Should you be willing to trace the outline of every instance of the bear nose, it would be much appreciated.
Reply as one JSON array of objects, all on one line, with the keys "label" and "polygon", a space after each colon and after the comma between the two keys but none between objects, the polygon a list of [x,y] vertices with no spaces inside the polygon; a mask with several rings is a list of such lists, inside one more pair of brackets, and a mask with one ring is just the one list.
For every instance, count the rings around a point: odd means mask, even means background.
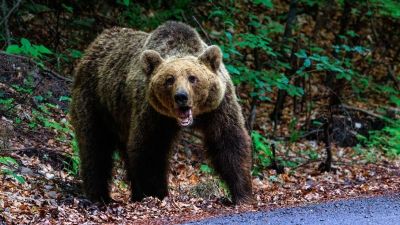
[{"label": "bear nose", "polygon": [[176,103],[180,106],[185,106],[188,100],[188,94],[184,91],[179,91],[181,92],[177,92],[174,97]]}]

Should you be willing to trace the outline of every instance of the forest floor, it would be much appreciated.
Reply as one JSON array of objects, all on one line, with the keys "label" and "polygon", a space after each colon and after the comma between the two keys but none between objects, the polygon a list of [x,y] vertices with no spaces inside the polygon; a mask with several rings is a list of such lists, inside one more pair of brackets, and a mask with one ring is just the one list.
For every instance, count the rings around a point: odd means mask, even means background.
[{"label": "forest floor", "polygon": [[[1,157],[12,157],[17,161],[7,166],[0,164],[0,181],[0,224],[72,224],[93,223],[126,224],[174,224],[222,215],[253,211],[259,211],[343,199],[390,194],[400,192],[400,160],[376,152],[372,158],[362,154],[354,148],[332,145],[333,161],[333,171],[321,173],[318,167],[324,158],[325,150],[323,143],[301,139],[295,142],[282,142],[277,144],[277,154],[283,157],[300,158],[304,160],[294,168],[284,167],[284,173],[279,174],[274,170],[263,170],[259,175],[253,177],[254,194],[256,201],[252,205],[231,206],[226,198],[225,188],[214,174],[201,168],[207,162],[202,145],[197,135],[185,131],[173,150],[171,159],[171,166],[169,179],[170,191],[169,197],[162,200],[148,198],[136,203],[129,202],[129,189],[123,178],[124,174],[120,161],[116,162],[111,196],[115,201],[109,204],[94,204],[85,199],[81,192],[79,176],[71,170],[71,157],[73,150],[71,143],[72,136],[68,134],[70,127],[66,113],[67,106],[61,102],[50,104],[42,104],[36,96],[45,96],[41,92],[41,86],[50,88],[46,78],[35,84],[32,91],[22,91],[4,80],[0,81],[0,87],[7,97],[13,95],[13,105],[3,110],[0,119]],[[265,130],[271,130],[271,123],[265,123],[265,115],[272,110],[267,105],[259,108],[258,119],[266,125]],[[58,95],[68,95],[68,85],[64,85]],[[287,124],[282,124],[278,130],[287,130]],[[289,155],[285,154],[287,149],[291,150]],[[312,156],[310,152],[304,153],[313,148]],[[57,95],[57,90],[53,90],[53,95]]]}]

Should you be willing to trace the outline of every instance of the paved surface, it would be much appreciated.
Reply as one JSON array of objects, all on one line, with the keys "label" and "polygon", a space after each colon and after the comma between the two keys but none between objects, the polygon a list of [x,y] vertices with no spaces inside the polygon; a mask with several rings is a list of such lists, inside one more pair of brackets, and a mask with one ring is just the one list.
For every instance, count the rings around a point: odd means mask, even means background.
[{"label": "paved surface", "polygon": [[345,200],[298,207],[278,209],[264,212],[252,212],[214,218],[201,221],[193,222],[187,224],[195,225],[234,224],[249,224],[260,225],[260,224],[275,225],[334,225],[400,225],[400,195],[393,195],[395,196],[376,197]]}]

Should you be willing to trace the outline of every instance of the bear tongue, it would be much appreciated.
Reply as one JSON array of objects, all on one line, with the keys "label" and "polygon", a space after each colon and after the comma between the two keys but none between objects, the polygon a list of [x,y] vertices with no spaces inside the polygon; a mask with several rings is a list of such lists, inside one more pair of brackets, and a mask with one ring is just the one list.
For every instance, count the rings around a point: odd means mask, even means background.
[{"label": "bear tongue", "polygon": [[177,115],[178,113],[178,118],[177,118],[179,125],[183,126],[183,127],[191,125],[193,121],[192,110],[190,109],[186,109],[188,110],[178,110]]}]

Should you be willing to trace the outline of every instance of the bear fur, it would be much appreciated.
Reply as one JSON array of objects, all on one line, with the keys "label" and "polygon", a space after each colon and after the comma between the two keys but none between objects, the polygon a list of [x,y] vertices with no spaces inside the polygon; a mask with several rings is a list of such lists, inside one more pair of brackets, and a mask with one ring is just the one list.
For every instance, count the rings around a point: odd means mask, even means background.
[{"label": "bear fur", "polygon": [[200,131],[203,135],[205,148],[214,168],[229,187],[234,203],[248,202],[251,198],[252,188],[250,171],[251,167],[251,140],[245,128],[242,112],[237,100],[234,87],[229,75],[222,61],[222,53],[218,46],[207,46],[192,27],[179,22],[166,22],[150,33],[124,28],[114,28],[106,30],[89,46],[76,69],[72,91],[71,117],[80,151],[81,173],[84,191],[89,199],[97,201],[109,201],[109,186],[113,162],[112,157],[114,151],[119,150],[123,158],[131,188],[132,201],[139,201],[147,196],[157,197],[161,199],[168,195],[168,159],[171,148],[181,128],[187,126]]}]

